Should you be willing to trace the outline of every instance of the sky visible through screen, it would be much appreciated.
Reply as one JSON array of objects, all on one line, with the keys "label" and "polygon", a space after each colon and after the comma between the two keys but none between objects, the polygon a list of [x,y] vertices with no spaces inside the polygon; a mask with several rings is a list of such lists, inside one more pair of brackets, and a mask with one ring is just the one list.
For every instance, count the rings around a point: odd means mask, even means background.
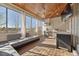
[{"label": "sky visible through screen", "polygon": [[[15,28],[17,22],[18,25],[19,23],[19,27],[20,29],[22,25],[21,22],[22,24],[21,19],[21,14],[12,10],[8,9],[8,28]],[[2,7],[0,7],[0,16],[2,15],[3,17],[2,18],[0,17],[0,22],[3,22],[1,23],[6,22],[6,8]],[[31,17],[26,16],[26,27],[29,28],[30,26],[31,21]],[[32,27],[35,27],[36,25],[36,21],[34,17],[32,20]]]}]

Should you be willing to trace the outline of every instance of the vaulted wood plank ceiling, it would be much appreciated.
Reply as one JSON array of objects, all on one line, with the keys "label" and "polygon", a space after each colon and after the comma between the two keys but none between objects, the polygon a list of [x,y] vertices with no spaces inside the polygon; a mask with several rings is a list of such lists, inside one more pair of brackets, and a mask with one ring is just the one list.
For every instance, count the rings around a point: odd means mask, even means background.
[{"label": "vaulted wood plank ceiling", "polygon": [[38,16],[42,18],[52,18],[53,17],[60,16],[62,12],[65,8],[67,4],[65,3],[12,3],[15,5],[25,10],[26,11],[27,11],[35,15],[36,16]]}]

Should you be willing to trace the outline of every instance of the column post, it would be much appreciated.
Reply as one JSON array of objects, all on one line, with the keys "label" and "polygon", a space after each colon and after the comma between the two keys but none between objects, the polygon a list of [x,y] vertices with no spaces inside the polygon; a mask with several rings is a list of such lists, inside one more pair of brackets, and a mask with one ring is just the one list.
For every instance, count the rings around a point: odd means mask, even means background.
[{"label": "column post", "polygon": [[24,12],[22,14],[22,26],[21,31],[23,39],[26,35],[26,16]]},{"label": "column post", "polygon": [[36,20],[36,32],[38,35],[38,20]]},{"label": "column post", "polygon": [[30,28],[30,32],[32,35],[32,18],[31,16]]}]

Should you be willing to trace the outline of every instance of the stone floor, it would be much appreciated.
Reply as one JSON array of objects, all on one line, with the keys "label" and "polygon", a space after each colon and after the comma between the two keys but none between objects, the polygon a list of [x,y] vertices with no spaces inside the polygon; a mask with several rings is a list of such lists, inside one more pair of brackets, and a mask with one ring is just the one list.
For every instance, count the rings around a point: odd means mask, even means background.
[{"label": "stone floor", "polygon": [[67,52],[69,51],[65,48],[61,48],[61,46],[58,50],[56,47],[56,40],[51,38],[51,39],[46,38],[43,40],[37,41],[37,43],[30,43],[30,46],[29,44],[24,46],[25,47],[19,48],[21,49],[17,51],[23,56],[72,56],[74,55],[70,52]]}]

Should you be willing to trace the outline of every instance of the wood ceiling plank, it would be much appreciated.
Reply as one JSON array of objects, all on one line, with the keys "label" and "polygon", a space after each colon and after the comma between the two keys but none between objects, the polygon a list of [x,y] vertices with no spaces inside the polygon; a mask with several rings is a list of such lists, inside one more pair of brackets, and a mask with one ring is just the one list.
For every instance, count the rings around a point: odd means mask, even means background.
[{"label": "wood ceiling plank", "polygon": [[46,17],[48,18],[57,17],[55,16],[60,16],[62,11],[63,11],[66,5],[67,4],[63,4],[63,5],[62,7],[62,3],[61,5],[57,5],[53,13],[52,11],[51,14],[48,16]]},{"label": "wood ceiling plank", "polygon": [[27,11],[37,16],[42,17],[43,13],[45,17],[45,18],[49,18],[57,16],[60,16],[61,14],[61,13],[65,7],[66,5],[66,3],[44,3],[46,4],[42,3],[44,4],[40,3],[15,3],[13,4],[21,8],[22,8]]},{"label": "wood ceiling plank", "polygon": [[[16,5],[17,7],[19,7],[25,10],[25,11],[28,11],[29,13],[33,14],[34,16],[39,17],[41,18],[41,16],[39,16],[39,15],[34,13],[34,11],[31,11],[33,8],[30,7],[30,5],[27,4],[27,5],[25,3],[13,3],[13,5]],[[31,9],[31,10],[30,10]]]}]

